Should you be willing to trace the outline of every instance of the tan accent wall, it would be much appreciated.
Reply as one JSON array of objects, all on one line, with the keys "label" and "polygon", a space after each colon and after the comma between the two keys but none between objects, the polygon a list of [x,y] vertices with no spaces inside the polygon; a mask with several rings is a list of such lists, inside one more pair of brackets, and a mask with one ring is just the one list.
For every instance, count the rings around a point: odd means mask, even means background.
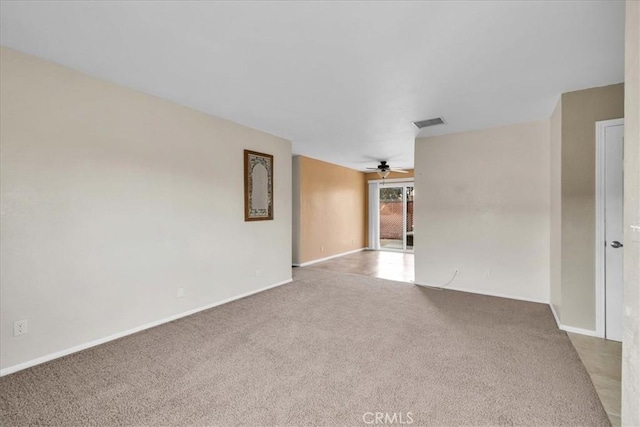
[{"label": "tan accent wall", "polygon": [[640,353],[640,231],[632,232],[631,225],[640,226],[640,1],[626,1],[625,54],[625,160],[624,169],[625,173],[624,190],[625,205],[624,210],[624,304],[623,314],[624,318],[622,368],[622,426],[640,426]]},{"label": "tan accent wall", "polygon": [[427,285],[442,286],[452,280],[456,268],[460,271],[447,288],[542,302],[549,302],[549,253],[550,249],[549,198],[550,187],[549,120],[544,120],[470,132],[415,139],[415,226],[417,237],[414,247],[416,283]]},{"label": "tan accent wall", "polygon": [[[291,143],[286,140],[113,84],[3,47],[0,51],[0,116],[2,228],[1,246],[0,357],[3,369],[63,351],[285,281],[291,279]],[[274,221],[245,222],[243,212],[243,152],[245,148],[274,155]],[[29,334],[13,337],[13,321],[27,319]],[[184,288],[184,297],[177,298],[177,288]]]},{"label": "tan accent wall", "polygon": [[293,264],[297,265],[366,247],[366,201],[365,174],[348,168],[303,156],[296,156],[293,161],[294,181],[294,216],[293,246],[298,249],[293,252]]},{"label": "tan accent wall", "polygon": [[550,235],[550,303],[559,319],[561,315],[562,278],[561,273],[562,229],[561,212],[562,205],[561,190],[561,183],[562,159],[561,155],[562,117],[562,100],[561,96],[550,119]]},{"label": "tan accent wall", "polygon": [[564,325],[595,331],[595,165],[596,149],[595,122],[624,117],[624,84],[616,84],[611,86],[599,87],[562,94],[561,133],[561,256],[562,306],[561,321]]}]

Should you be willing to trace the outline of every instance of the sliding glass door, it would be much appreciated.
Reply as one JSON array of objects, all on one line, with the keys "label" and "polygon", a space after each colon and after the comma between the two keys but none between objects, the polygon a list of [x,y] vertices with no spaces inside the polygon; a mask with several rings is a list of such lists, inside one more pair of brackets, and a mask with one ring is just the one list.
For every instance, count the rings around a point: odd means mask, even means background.
[{"label": "sliding glass door", "polygon": [[393,183],[386,184],[379,185],[378,204],[378,226],[379,234],[378,249],[408,251],[413,250],[414,229],[413,228],[413,196],[414,188],[412,183]]},{"label": "sliding glass door", "polygon": [[414,194],[414,189],[413,185],[404,187],[405,203],[405,218],[404,220],[405,228],[404,232],[405,236],[405,250],[413,250],[414,228],[414,208],[413,204]]}]

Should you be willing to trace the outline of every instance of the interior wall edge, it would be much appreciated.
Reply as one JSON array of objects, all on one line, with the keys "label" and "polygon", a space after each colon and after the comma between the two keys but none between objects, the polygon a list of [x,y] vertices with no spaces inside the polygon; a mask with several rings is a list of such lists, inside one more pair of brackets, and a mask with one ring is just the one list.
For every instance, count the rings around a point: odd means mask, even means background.
[{"label": "interior wall edge", "polygon": [[631,228],[633,226],[640,226],[640,2],[627,0],[625,19],[625,102],[624,167],[624,227],[624,288],[622,364],[622,380],[621,423],[626,426],[640,426],[640,353],[640,230]]}]

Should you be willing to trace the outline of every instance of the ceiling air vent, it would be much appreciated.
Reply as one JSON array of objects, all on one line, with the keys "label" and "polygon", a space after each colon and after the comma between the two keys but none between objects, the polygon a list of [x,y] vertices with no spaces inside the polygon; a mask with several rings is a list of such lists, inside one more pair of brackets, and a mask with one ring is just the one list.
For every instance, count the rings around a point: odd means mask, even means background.
[{"label": "ceiling air vent", "polygon": [[444,124],[446,123],[444,119],[441,117],[437,117],[439,118],[434,118],[425,120],[412,122],[413,125],[419,129],[421,129],[432,126]]}]

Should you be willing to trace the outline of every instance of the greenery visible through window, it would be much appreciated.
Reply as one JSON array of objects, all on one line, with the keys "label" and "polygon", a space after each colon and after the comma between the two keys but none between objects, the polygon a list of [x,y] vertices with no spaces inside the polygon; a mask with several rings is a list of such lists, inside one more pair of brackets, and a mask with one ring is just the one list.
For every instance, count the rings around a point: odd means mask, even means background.
[{"label": "greenery visible through window", "polygon": [[402,191],[403,191],[402,187],[394,187],[390,188],[380,188],[380,202],[402,201]]}]

